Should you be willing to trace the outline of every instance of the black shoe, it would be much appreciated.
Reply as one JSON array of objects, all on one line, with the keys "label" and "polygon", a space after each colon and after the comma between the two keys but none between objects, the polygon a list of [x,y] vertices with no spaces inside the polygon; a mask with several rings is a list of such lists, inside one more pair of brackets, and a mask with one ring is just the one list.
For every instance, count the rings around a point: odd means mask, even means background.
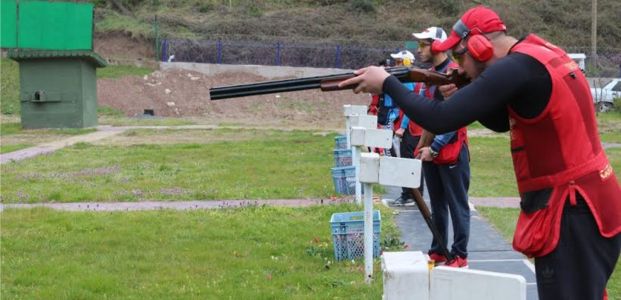
[{"label": "black shoe", "polygon": [[400,196],[402,197],[397,198],[393,203],[394,206],[409,206],[414,204],[414,200],[411,198]]}]

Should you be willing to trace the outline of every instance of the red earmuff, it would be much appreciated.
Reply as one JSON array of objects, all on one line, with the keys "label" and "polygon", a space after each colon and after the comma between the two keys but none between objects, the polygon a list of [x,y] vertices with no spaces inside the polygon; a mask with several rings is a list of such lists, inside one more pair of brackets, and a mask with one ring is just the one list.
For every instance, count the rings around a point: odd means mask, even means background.
[{"label": "red earmuff", "polygon": [[493,55],[494,51],[493,52],[493,47],[489,39],[485,36],[481,34],[474,34],[469,37],[466,44],[468,50],[471,56],[476,60],[481,62],[485,62],[491,59]]},{"label": "red earmuff", "polygon": [[442,43],[438,40],[433,40],[431,44],[430,49],[432,53],[437,53],[442,51],[438,51],[438,46]]}]

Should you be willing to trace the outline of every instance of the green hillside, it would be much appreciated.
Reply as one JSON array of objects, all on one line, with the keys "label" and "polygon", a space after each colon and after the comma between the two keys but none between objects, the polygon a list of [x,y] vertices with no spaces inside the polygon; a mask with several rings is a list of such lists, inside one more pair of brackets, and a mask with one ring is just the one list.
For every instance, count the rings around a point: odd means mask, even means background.
[{"label": "green hillside", "polygon": [[[323,41],[347,41],[371,44],[375,41],[400,41],[409,39],[411,31],[420,30],[432,25],[439,25],[449,29],[462,12],[480,1],[449,0],[392,1],[384,0],[270,0],[264,1],[238,0],[93,0],[96,5],[96,32],[123,31],[135,37],[154,38],[154,19],[157,15],[160,37],[201,39],[219,37],[259,40],[281,37],[291,41],[302,40]],[[507,1],[492,0],[479,2],[496,9],[508,25],[510,35],[521,36],[530,32],[535,32],[561,46],[588,50],[590,46],[591,20],[591,1],[565,0],[517,0]],[[621,14],[621,0],[599,0],[598,5],[598,46],[601,52],[621,53],[621,32],[618,18]]]}]

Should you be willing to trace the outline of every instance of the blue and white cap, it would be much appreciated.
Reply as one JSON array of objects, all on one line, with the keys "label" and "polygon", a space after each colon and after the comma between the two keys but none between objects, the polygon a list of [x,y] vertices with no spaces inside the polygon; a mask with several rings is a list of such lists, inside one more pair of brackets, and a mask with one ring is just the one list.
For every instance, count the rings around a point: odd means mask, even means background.
[{"label": "blue and white cap", "polygon": [[389,55],[394,59],[404,59],[402,60],[408,59],[413,62],[415,58],[414,54],[407,50],[404,50],[399,52],[391,54]]},{"label": "blue and white cap", "polygon": [[412,34],[416,39],[421,40],[431,40],[443,42],[447,39],[447,35],[445,31],[440,27],[430,27],[428,28],[422,32],[418,33],[414,33]]}]

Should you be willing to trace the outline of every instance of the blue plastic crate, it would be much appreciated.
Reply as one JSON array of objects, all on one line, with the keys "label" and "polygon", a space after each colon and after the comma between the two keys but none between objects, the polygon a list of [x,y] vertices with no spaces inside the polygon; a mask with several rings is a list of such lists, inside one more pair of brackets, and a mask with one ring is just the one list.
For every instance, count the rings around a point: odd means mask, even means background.
[{"label": "blue plastic crate", "polygon": [[344,194],[351,195],[355,194],[355,166],[347,166],[345,167],[336,167],[331,169],[332,177],[336,192],[340,194]]},{"label": "blue plastic crate", "polygon": [[352,166],[352,153],[351,149],[333,149],[335,164],[336,167]]},{"label": "blue plastic crate", "polygon": [[[364,256],[364,212],[347,212],[343,213],[334,213],[330,219],[334,249],[335,259],[338,261],[358,258]],[[380,253],[381,218],[378,210],[373,211],[373,257],[379,257]]]},{"label": "blue plastic crate", "polygon": [[344,135],[339,135],[335,137],[335,149],[343,150],[344,149],[348,149],[347,146],[347,137]]}]

